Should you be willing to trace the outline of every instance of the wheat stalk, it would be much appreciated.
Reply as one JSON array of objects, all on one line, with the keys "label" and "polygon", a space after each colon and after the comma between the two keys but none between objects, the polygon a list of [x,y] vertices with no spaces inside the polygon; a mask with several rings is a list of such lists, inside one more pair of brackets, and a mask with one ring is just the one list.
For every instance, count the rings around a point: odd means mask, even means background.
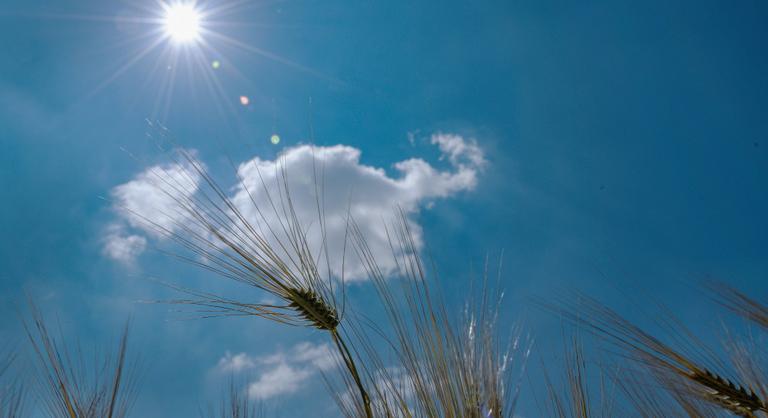
[{"label": "wheat stalk", "polygon": [[236,384],[234,380],[231,380],[227,390],[222,399],[219,406],[214,413],[214,408],[209,408],[208,414],[200,414],[201,418],[261,418],[266,416],[263,405],[252,402],[249,398],[244,387],[240,384]]},{"label": "wheat stalk", "polygon": [[[397,223],[388,231],[400,279],[386,277],[381,271],[357,224],[352,219],[350,231],[355,250],[368,271],[388,319],[385,325],[355,318],[356,345],[365,353],[366,377],[371,382],[374,409],[377,416],[397,418],[410,417],[500,418],[512,416],[517,398],[519,383],[515,381],[513,364],[518,354],[524,366],[530,347],[515,330],[509,347],[505,350],[499,342],[498,311],[502,296],[491,294],[486,266],[480,298],[469,298],[459,320],[454,319],[463,311],[449,312],[451,306],[433,288],[419,254],[405,214],[400,210]],[[360,407],[337,398],[337,402],[346,417],[360,416]],[[390,349],[395,355],[394,363],[385,360],[385,355]],[[374,341],[370,331],[377,337],[383,337],[383,343]]]},{"label": "wheat stalk", "polygon": [[51,335],[41,314],[34,305],[30,303],[32,314],[32,324],[23,323],[27,334],[38,361],[40,382],[43,387],[40,392],[40,400],[45,406],[50,416],[66,418],[125,418],[135,398],[136,369],[126,369],[126,359],[128,336],[128,325],[124,330],[119,343],[117,355],[113,360],[108,356],[103,358],[103,364],[87,364],[80,358],[74,357],[72,352],[62,345],[59,338],[55,338]]},{"label": "wheat stalk", "polygon": [[[343,319],[343,304],[339,310],[330,270],[324,279],[308,242],[307,234],[296,214],[288,185],[287,173],[282,168],[277,186],[279,196],[273,197],[259,172],[268,208],[261,208],[243,178],[239,183],[249,198],[257,217],[256,222],[247,218],[212,177],[202,163],[186,150],[176,149],[180,157],[175,160],[178,167],[184,167],[182,180],[162,168],[154,168],[152,172],[157,191],[174,200],[178,206],[176,213],[167,215],[173,227],[168,227],[166,222],[131,211],[134,216],[192,253],[192,257],[176,254],[178,258],[227,278],[252,286],[278,298],[284,304],[250,303],[171,285],[175,289],[196,297],[192,299],[177,299],[170,303],[198,306],[203,316],[258,316],[286,324],[312,327],[329,333],[342,359],[343,363],[356,385],[368,418],[372,417],[369,398],[355,363],[355,357],[345,342],[340,326]],[[322,238],[326,236],[322,209],[318,199],[318,211]],[[277,220],[272,226],[266,216],[266,210],[271,210]],[[205,188],[198,189],[195,182],[199,178]],[[328,252],[323,241],[323,252],[328,258]]]},{"label": "wheat stalk", "polygon": [[711,293],[714,300],[722,306],[734,313],[758,325],[764,329],[768,329],[768,306],[758,301],[754,298],[728,284],[724,283],[713,282],[706,286]]},{"label": "wheat stalk", "polygon": [[11,372],[11,369],[16,362],[16,355],[10,351],[0,353],[0,418],[19,418],[23,416],[25,401],[24,391],[19,381],[14,378],[9,378],[8,374]]},{"label": "wheat stalk", "polygon": [[684,410],[697,410],[696,404],[688,401],[691,397],[702,400],[737,415],[745,417],[754,417],[757,412],[768,413],[766,402],[758,394],[733,380],[714,372],[702,364],[720,364],[717,358],[667,313],[667,320],[675,332],[678,341],[689,345],[691,354],[675,349],[626,320],[609,308],[590,298],[578,294],[577,302],[562,302],[560,307],[554,307],[548,303],[540,302],[544,306],[553,309],[567,320],[578,325],[582,325],[599,337],[606,339],[636,360],[642,367],[646,368],[679,404]]}]

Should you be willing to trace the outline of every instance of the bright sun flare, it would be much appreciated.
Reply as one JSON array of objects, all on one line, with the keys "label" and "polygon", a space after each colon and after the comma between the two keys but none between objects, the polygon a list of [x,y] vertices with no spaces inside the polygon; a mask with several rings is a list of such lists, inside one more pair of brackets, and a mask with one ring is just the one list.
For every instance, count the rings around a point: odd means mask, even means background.
[{"label": "bright sun flare", "polygon": [[197,40],[200,35],[200,29],[201,17],[199,13],[192,4],[188,4],[176,3],[165,7],[164,25],[166,33],[175,41],[180,43],[184,43]]}]

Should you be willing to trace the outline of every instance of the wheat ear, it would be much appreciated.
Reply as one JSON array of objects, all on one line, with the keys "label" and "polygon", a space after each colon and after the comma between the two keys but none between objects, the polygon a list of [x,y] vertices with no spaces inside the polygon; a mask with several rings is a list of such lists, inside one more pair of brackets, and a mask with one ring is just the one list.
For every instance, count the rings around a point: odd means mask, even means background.
[{"label": "wheat ear", "polygon": [[756,417],[755,412],[761,411],[768,412],[765,402],[753,391],[741,386],[706,369],[696,369],[688,374],[688,378],[707,388],[707,397],[710,401],[715,403],[739,416],[751,418]]},{"label": "wheat ear", "polygon": [[318,329],[329,331],[346,367],[350,373],[363,401],[364,407],[368,418],[373,418],[370,398],[364,387],[360,374],[355,364],[354,359],[351,353],[338,330],[339,321],[339,317],[336,309],[328,304],[316,293],[311,290],[305,289],[289,289],[288,294],[291,301],[289,307],[293,308],[297,313],[301,317]]},{"label": "wheat ear", "polygon": [[289,307],[296,311],[299,316],[311,324],[317,329],[331,331],[335,330],[339,324],[339,317],[336,309],[328,304],[315,292],[310,289],[288,289],[288,299],[290,300]]}]

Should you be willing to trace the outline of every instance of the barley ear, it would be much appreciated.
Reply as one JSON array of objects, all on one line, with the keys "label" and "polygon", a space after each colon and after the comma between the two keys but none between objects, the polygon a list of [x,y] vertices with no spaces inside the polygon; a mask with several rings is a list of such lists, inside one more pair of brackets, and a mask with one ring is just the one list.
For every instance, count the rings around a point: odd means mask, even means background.
[{"label": "barley ear", "polygon": [[336,329],[339,324],[339,317],[335,308],[326,303],[316,292],[308,289],[288,289],[288,298],[290,301],[289,307],[295,310],[297,314],[318,329],[332,331]]},{"label": "barley ear", "polygon": [[743,387],[706,369],[701,370],[697,369],[689,373],[688,377],[692,380],[707,388],[706,397],[711,401],[730,411],[739,416],[746,417],[756,417],[755,412],[761,411],[768,412],[765,402],[753,391]]}]

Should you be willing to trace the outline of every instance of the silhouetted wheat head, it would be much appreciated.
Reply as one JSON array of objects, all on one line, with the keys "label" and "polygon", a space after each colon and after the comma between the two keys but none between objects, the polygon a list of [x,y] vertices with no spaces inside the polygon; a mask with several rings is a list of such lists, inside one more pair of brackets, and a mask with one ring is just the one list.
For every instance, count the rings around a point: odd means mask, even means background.
[{"label": "silhouetted wheat head", "polygon": [[[320,196],[322,186],[315,180],[319,235],[322,239],[318,251],[311,250],[308,228],[296,214],[284,165],[277,168],[275,185],[268,185],[256,166],[261,185],[254,190],[240,177],[239,188],[249,200],[248,213],[243,213],[243,201],[233,202],[196,157],[187,150],[177,148],[173,164],[180,172],[156,165],[151,172],[157,192],[176,203],[160,220],[126,207],[131,214],[188,252],[172,255],[222,277],[248,285],[276,298],[278,302],[251,302],[241,296],[229,298],[172,284],[168,286],[190,296],[171,303],[195,306],[201,316],[257,316],[290,325],[311,327],[328,333],[336,348],[344,390],[332,392],[344,415],[351,417],[442,417],[489,418],[511,417],[519,394],[519,377],[515,373],[525,366],[531,344],[510,321],[498,319],[501,296],[491,294],[486,272],[479,299],[471,300],[459,316],[432,287],[404,212],[395,226],[387,229],[400,280],[391,280],[381,269],[354,218],[345,219],[354,251],[364,265],[388,318],[387,322],[373,324],[358,312],[345,311],[344,277],[333,277],[327,248],[324,211]],[[554,308],[559,314],[610,342],[635,363],[621,370],[638,370],[629,377],[624,372],[616,385],[641,416],[715,416],[719,410],[746,417],[767,413],[765,375],[736,345],[733,352],[743,356],[730,371],[720,359],[681,327],[677,327],[676,342],[685,341],[682,347],[663,342],[592,299],[581,297]],[[577,346],[567,358],[566,395],[558,395],[550,384],[550,405],[555,416],[611,415],[615,409],[592,407],[583,354]],[[765,328],[768,324],[768,309],[737,291],[721,292],[720,304]],[[235,396],[229,410],[244,411]],[[509,328],[513,335],[509,343],[499,341]],[[671,315],[666,326],[675,325]],[[321,267],[324,256],[327,272]]]},{"label": "silhouetted wheat head", "polygon": [[[240,178],[240,186],[248,197],[254,217],[248,218],[211,176],[204,165],[185,149],[176,149],[176,166],[183,167],[181,175],[156,166],[152,171],[156,192],[173,199],[177,207],[174,213],[164,215],[166,219],[152,219],[131,209],[132,214],[164,236],[174,241],[190,252],[191,256],[174,254],[179,258],[226,278],[247,284],[278,298],[283,303],[253,303],[239,299],[227,298],[174,285],[169,286],[194,297],[190,299],[177,299],[171,303],[197,306],[202,316],[259,316],[285,324],[311,327],[328,332],[340,355],[343,364],[356,384],[360,398],[368,411],[365,416],[371,416],[369,398],[358,372],[353,353],[347,345],[342,330],[344,306],[343,276],[335,290],[325,239],[325,221],[321,215],[318,223],[323,240],[319,256],[311,250],[306,228],[296,214],[288,185],[288,173],[282,168],[278,169],[275,187],[278,195],[274,197],[260,172],[261,186],[258,190],[250,190],[244,179]],[[327,272],[321,272],[319,257],[326,257]],[[267,207],[258,204],[255,193],[261,193]],[[324,212],[318,197],[318,215]],[[271,219],[266,216],[267,211],[275,216]]]},{"label": "silhouetted wheat head", "polygon": [[[653,388],[647,383],[649,378],[664,389],[663,399],[652,393],[643,393],[638,389],[630,389],[645,378],[639,378],[622,384],[625,393],[635,400],[636,405],[651,409],[666,405],[668,400],[673,400],[676,407],[693,416],[711,416],[717,408],[742,417],[756,417],[768,412],[768,406],[762,396],[757,394],[755,385],[740,380],[738,369],[732,366],[690,333],[669,311],[664,311],[663,327],[669,330],[677,348],[648,333],[625,319],[611,309],[588,297],[580,295],[554,309],[566,319],[585,328],[614,345],[646,373],[645,388]],[[669,412],[664,415],[675,416]],[[766,376],[761,376],[763,383]]]}]

